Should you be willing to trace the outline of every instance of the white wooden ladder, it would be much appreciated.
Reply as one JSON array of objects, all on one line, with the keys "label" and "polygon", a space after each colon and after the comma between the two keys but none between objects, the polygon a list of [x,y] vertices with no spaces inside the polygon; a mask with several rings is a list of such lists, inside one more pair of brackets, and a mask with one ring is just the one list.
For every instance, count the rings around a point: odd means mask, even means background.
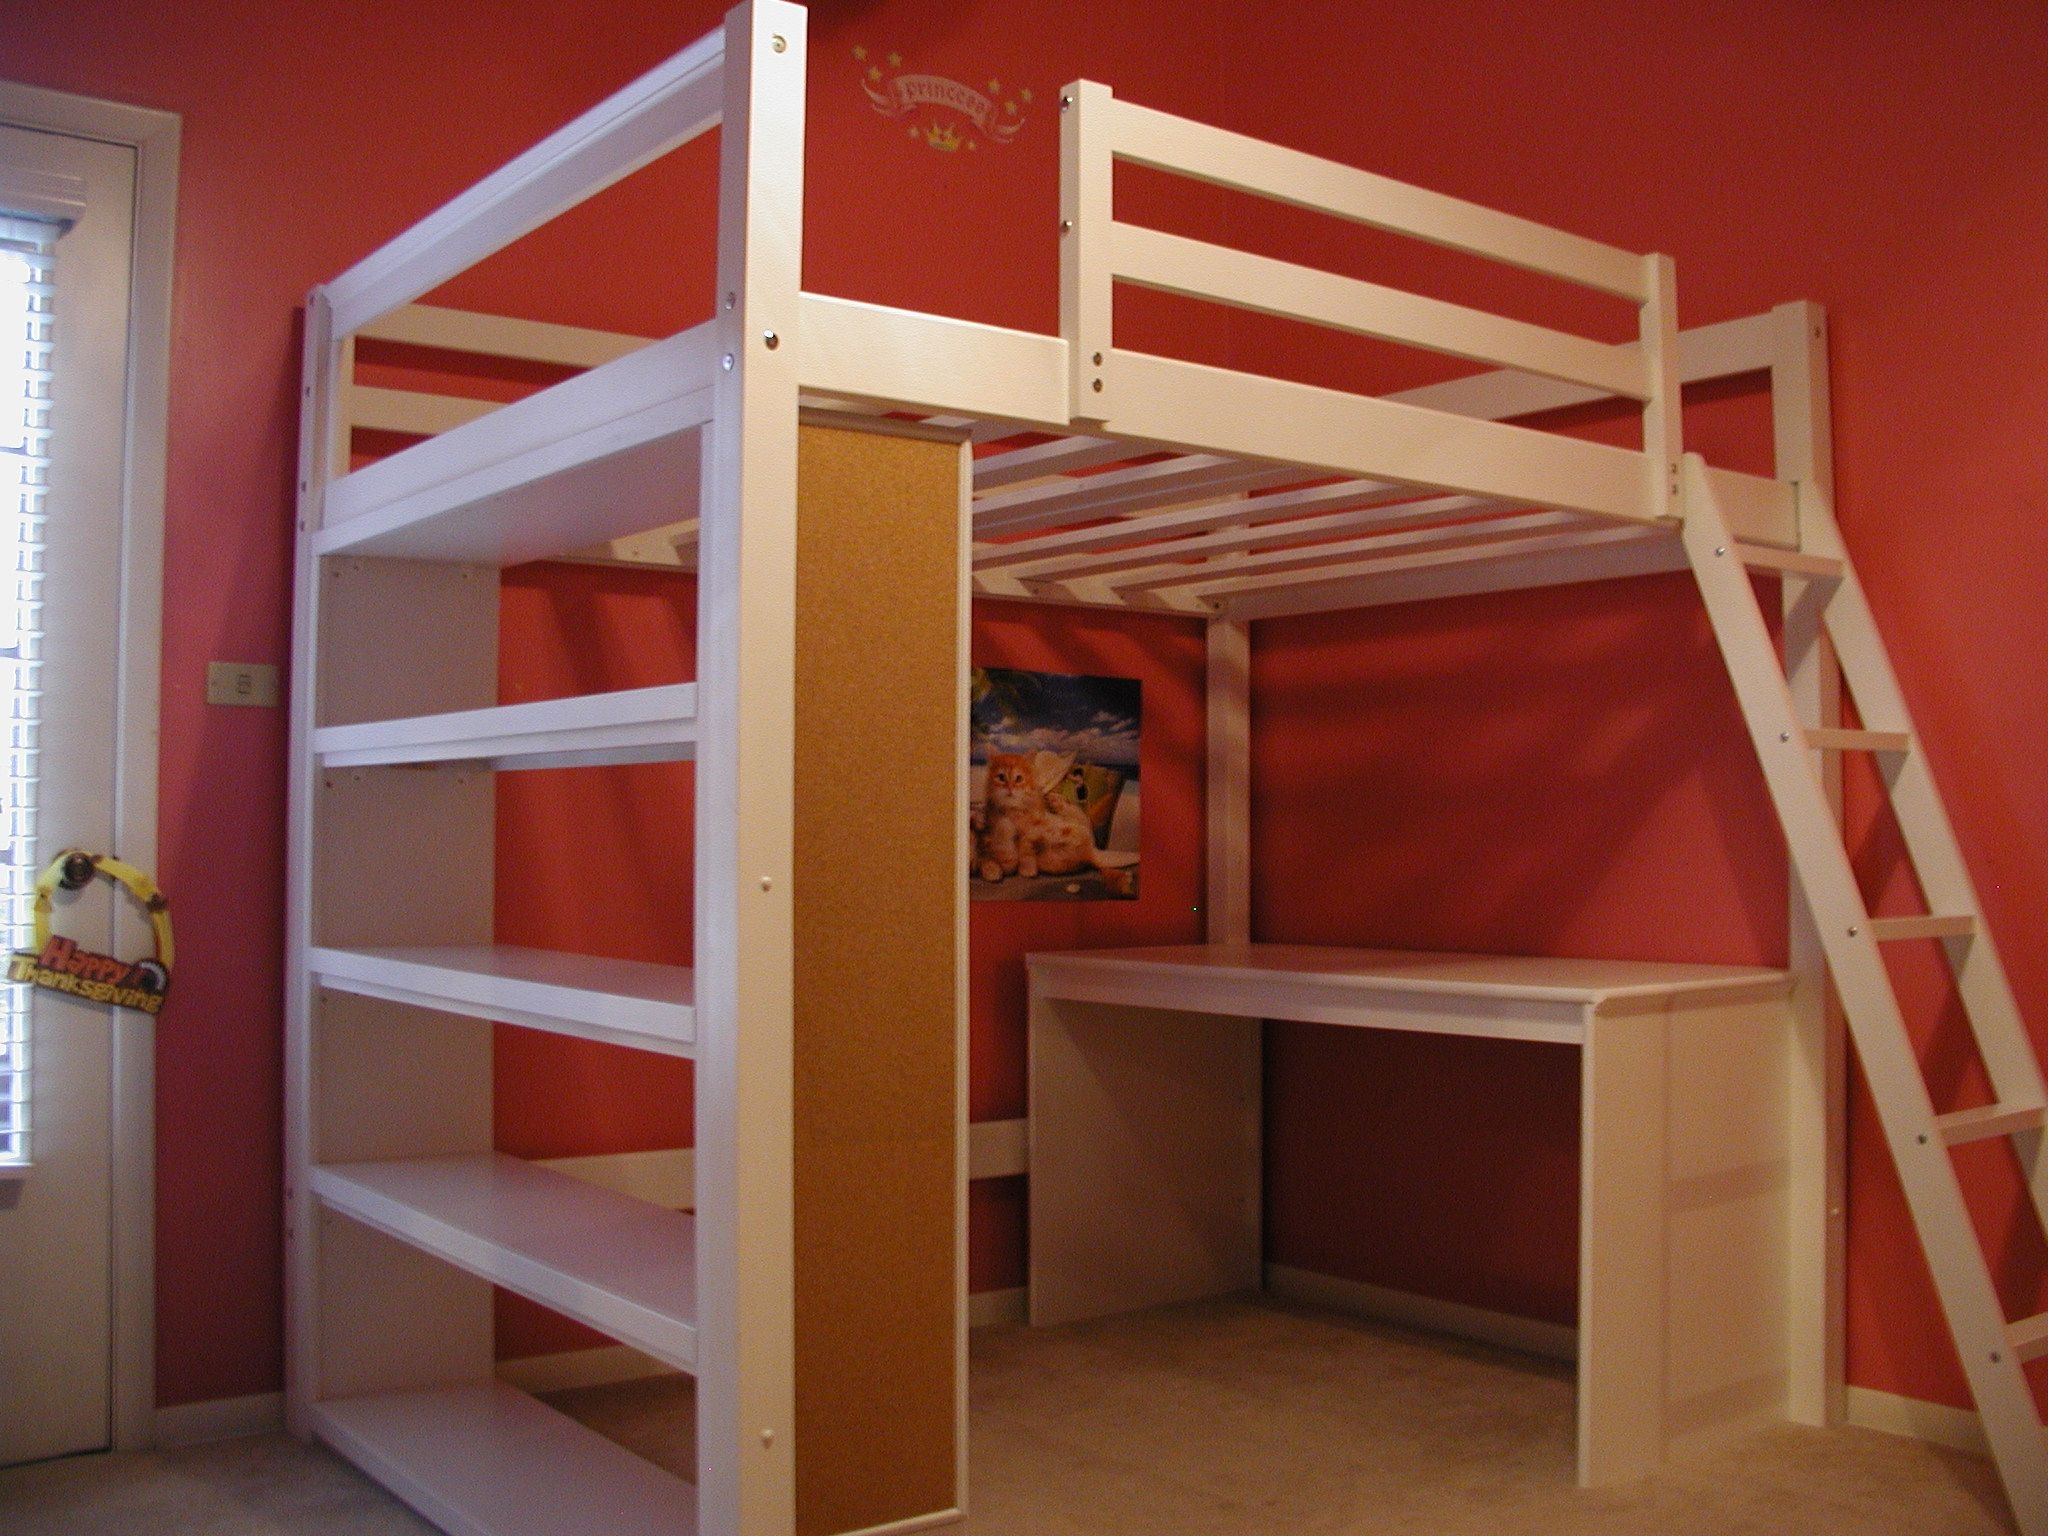
[{"label": "white wooden ladder", "polygon": [[[1681,469],[1685,547],[1761,761],[1834,982],[1989,1442],[2020,1527],[2028,1536],[2048,1536],[2048,1445],[2022,1366],[2048,1350],[2048,1314],[2008,1322],[1994,1287],[1989,1264],[1964,1203],[1952,1157],[1954,1146],[1995,1137],[2010,1139],[2037,1209],[2048,1222],[2048,1161],[2043,1145],[2048,1106],[2042,1075],[1874,621],[1824,497],[1800,485],[1798,551],[1738,542],[1729,529],[1699,457],[1687,454]],[[1880,947],[1889,941],[1942,940],[1995,1097],[1991,1105],[1939,1113],[1931,1102]],[[1875,753],[1930,915],[1872,918],[1867,909],[1814,760],[1816,751]],[[1808,584],[1863,722],[1862,730],[1825,729],[1801,720],[1748,574],[1755,568]]]}]

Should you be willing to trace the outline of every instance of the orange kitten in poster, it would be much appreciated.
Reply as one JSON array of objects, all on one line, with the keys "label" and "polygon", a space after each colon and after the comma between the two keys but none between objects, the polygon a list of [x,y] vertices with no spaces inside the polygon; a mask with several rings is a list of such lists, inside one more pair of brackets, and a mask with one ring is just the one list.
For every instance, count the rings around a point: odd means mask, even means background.
[{"label": "orange kitten in poster", "polygon": [[984,881],[997,882],[1009,875],[1061,874],[1096,868],[1099,862],[1088,815],[1071,801],[1047,793],[1038,783],[1030,754],[990,753],[988,758],[985,803],[975,842],[976,871]]}]

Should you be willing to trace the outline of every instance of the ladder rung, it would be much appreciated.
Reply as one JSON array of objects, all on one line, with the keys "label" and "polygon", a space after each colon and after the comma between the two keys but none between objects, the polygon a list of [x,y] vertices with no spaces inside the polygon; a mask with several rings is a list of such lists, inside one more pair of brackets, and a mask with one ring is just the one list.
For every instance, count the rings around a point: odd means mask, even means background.
[{"label": "ladder rung", "polygon": [[1910,749],[1910,735],[1905,732],[1855,730],[1836,728],[1810,728],[1806,733],[1809,745],[1822,750],[1902,753]]},{"label": "ladder rung", "polygon": [[1937,1116],[1934,1124],[1947,1145],[1954,1146],[2040,1128],[2048,1123],[2048,1109],[2041,1106],[2011,1107],[1993,1104]]},{"label": "ladder rung", "polygon": [[2009,1346],[2018,1360],[2024,1362],[2048,1352],[2048,1312],[2007,1324],[2005,1332]]},{"label": "ladder rung", "polygon": [[1842,560],[1764,545],[1737,542],[1733,548],[1746,567],[1819,580],[1841,580],[1846,569]]},{"label": "ladder rung", "polygon": [[1934,938],[1967,937],[1975,934],[1976,918],[1966,915],[1930,915],[1870,919],[1868,924],[1872,937],[1880,942]]}]

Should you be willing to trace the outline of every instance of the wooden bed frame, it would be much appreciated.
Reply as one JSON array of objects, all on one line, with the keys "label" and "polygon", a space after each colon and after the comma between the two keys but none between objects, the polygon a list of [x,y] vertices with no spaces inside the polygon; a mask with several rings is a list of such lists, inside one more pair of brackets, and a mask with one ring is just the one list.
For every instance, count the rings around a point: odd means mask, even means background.
[{"label": "wooden bed frame", "polygon": [[[815,1078],[806,1015],[864,989],[858,926],[806,886],[800,674],[827,635],[821,543],[849,525],[836,460],[816,432],[911,446],[872,472],[928,484],[939,562],[897,636],[957,693],[967,596],[1191,614],[1208,624],[1209,939],[1250,942],[1248,660],[1255,619],[1692,567],[1736,672],[1778,665],[1712,561],[1784,575],[1789,753],[1811,784],[1787,817],[1797,855],[1818,845],[1839,747],[1899,751],[1899,732],[1840,732],[1836,675],[1811,589],[1847,573],[1831,524],[1825,320],[1812,304],[1681,332],[1672,264],[1131,104],[1087,81],[1062,93],[1061,334],[1039,335],[804,292],[800,283],[806,16],[785,0],[749,0],[715,31],[312,294],[308,306],[295,654],[287,1078],[291,1424],[328,1439],[450,1530],[585,1531],[593,1507],[618,1531],[905,1532],[958,1520],[965,1508],[965,833],[946,829],[929,942],[890,963],[932,983],[915,1037],[924,1096],[833,1132],[873,1161],[927,1171],[916,1220],[950,1224],[951,1251],[895,1260],[939,1301],[901,1327],[941,1330],[950,1367],[899,1402],[859,1379],[901,1341],[822,1292],[802,1243],[833,1202],[878,1197],[827,1178],[831,1149],[807,1129],[846,1110]],[[684,970],[502,948],[490,943],[490,792],[494,771],[681,759],[696,760],[696,965]],[[715,126],[721,130],[717,313],[690,331],[651,341],[418,305],[419,297],[578,202]],[[487,1019],[694,1058],[697,1138],[695,1215],[650,1207],[489,1152]],[[1110,195],[1118,163],[1235,189],[1617,296],[1639,309],[1638,339],[1619,346],[1116,221]],[[1785,1281],[1765,1325],[1789,1340],[1775,1413],[1816,1424],[1840,1416],[1843,1028],[1825,1005],[1824,965],[1860,960],[1794,905],[1783,1103]],[[544,557],[616,560],[694,570],[700,589],[695,683],[507,707],[495,703],[495,568]],[[521,1291],[698,1377],[695,1490],[490,1381],[487,1281]],[[1473,375],[1390,397],[1353,394],[1119,348],[1111,300],[1119,283],[1265,312],[1470,361]],[[358,339],[567,365],[575,377],[505,406],[356,383]],[[1776,478],[1712,468],[1682,450],[1683,384],[1767,373],[1775,421]],[[930,1479],[884,1488],[869,1445],[938,1404],[952,1431]],[[1614,398],[1641,405],[1642,448],[1623,449],[1515,424],[1529,414]],[[393,890],[391,863],[429,834],[479,876],[466,898]],[[935,785],[964,813],[963,716],[929,725]],[[351,469],[352,431],[405,432],[416,445]],[[1971,918],[1931,916],[1862,938],[1958,938]],[[1742,693],[1768,770],[1775,715]],[[1956,859],[1953,901],[1936,911],[1975,912]],[[889,1230],[869,1258],[914,1250]]]}]

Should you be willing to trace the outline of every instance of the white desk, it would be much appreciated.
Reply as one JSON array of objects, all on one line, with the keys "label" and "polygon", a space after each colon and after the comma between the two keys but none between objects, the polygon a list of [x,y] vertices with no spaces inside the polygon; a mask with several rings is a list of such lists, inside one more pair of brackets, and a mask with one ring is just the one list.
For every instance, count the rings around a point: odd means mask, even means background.
[{"label": "white desk", "polygon": [[[1582,1078],[1577,1470],[1583,1486],[1628,1480],[1655,1468],[1676,1446],[1783,1415],[1788,1363],[1786,1280],[1790,978],[1783,972],[1748,968],[1250,945],[1055,953],[1030,955],[1031,1320],[1040,1326],[1258,1287],[1261,1283],[1261,1019],[1555,1042],[1580,1047]],[[1455,1130],[1458,1104],[1445,1103],[1445,1125]]]}]

